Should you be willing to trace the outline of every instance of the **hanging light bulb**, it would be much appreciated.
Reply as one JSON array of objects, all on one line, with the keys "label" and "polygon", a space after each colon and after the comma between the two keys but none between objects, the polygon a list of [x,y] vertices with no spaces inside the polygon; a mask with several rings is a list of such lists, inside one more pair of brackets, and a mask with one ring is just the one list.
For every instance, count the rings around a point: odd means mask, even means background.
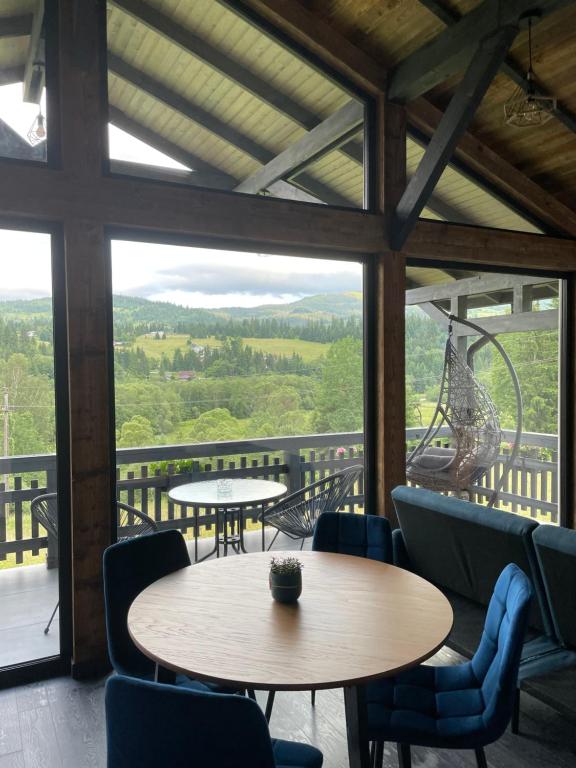
[{"label": "hanging light bulb", "polygon": [[556,107],[556,98],[540,94],[536,90],[532,65],[532,38],[531,33],[533,13],[528,18],[528,33],[529,65],[524,83],[518,86],[510,98],[504,105],[505,124],[519,127],[526,127],[543,125],[552,117]]},{"label": "hanging light bulb", "polygon": [[35,146],[46,139],[46,135],[45,118],[40,108],[40,110],[28,132],[27,136],[29,143],[33,146]]}]

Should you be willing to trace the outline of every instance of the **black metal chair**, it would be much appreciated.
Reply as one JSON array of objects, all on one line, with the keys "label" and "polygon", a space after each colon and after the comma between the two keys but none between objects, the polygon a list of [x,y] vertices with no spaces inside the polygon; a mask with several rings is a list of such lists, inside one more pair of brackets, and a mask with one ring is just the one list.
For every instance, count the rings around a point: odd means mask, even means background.
[{"label": "black metal chair", "polygon": [[325,511],[338,511],[350,493],[364,469],[362,465],[355,465],[319,480],[297,491],[264,510],[261,514],[261,522],[275,527],[277,531],[268,548],[272,547],[280,532],[295,540],[301,540],[301,550],[305,540],[313,535],[317,519]]},{"label": "black metal chair", "polygon": [[[118,536],[118,540],[139,536],[159,530],[153,519],[139,510],[123,502],[117,501],[117,510],[118,514],[117,521],[118,531],[123,533]],[[49,538],[53,539],[56,547],[58,546],[58,510],[57,493],[46,493],[38,496],[31,501],[31,517],[46,530]],[[58,601],[44,630],[44,634],[48,634],[52,622],[59,606]]]}]

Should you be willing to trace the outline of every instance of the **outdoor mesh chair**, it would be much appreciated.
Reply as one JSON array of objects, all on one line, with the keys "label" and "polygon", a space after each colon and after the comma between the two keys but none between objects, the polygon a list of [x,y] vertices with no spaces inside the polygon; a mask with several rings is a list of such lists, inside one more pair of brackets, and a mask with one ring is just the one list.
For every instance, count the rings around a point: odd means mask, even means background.
[{"label": "outdoor mesh chair", "polygon": [[355,465],[321,479],[286,497],[262,512],[261,517],[263,524],[268,524],[278,529],[268,549],[272,547],[279,533],[283,533],[293,540],[301,540],[301,549],[305,540],[313,535],[316,522],[321,513],[325,511],[338,511],[352,490],[355,484],[363,471],[363,466]]},{"label": "outdoor mesh chair", "polygon": [[[117,520],[118,530],[123,532],[118,536],[118,540],[129,538],[146,534],[157,530],[157,526],[152,518],[128,504],[117,501],[118,516]],[[47,493],[34,498],[31,503],[31,514],[33,519],[47,530],[48,536],[54,540],[56,547],[58,546],[58,512],[57,493]],[[52,622],[59,606],[58,601],[44,630],[44,634],[48,634]]]}]

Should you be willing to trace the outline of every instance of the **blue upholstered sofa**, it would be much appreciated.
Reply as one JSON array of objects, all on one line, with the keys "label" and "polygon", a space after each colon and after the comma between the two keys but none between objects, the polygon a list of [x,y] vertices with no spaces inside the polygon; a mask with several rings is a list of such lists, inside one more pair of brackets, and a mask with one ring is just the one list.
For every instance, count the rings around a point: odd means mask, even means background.
[{"label": "blue upholstered sofa", "polygon": [[519,680],[522,688],[557,708],[562,713],[576,718],[576,531],[539,524],[535,521],[422,489],[399,485],[392,494],[400,527],[393,532],[394,561],[396,565],[412,570],[441,588],[451,602],[454,612],[454,626],[447,645],[470,658],[478,646],[490,597],[499,574],[508,563],[514,562],[531,578],[535,592],[523,654]]}]

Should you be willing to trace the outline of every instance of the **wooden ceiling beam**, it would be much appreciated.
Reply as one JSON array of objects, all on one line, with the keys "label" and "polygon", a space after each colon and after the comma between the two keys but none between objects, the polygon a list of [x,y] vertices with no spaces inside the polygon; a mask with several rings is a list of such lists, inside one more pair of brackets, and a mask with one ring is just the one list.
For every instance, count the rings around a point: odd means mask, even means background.
[{"label": "wooden ceiling beam", "polygon": [[[533,216],[554,231],[576,237],[576,212],[559,201],[556,197],[549,193],[470,133],[466,131],[459,142],[453,154],[470,170]],[[440,123],[444,113],[422,98],[407,106],[408,118],[413,126],[428,136],[432,136]]]},{"label": "wooden ceiling beam", "polygon": [[44,0],[36,0],[36,6],[34,11],[24,73],[24,81],[23,98],[25,102],[40,103],[45,80],[45,47],[43,35],[44,17]]},{"label": "wooden ceiling beam", "polygon": [[445,284],[423,286],[406,291],[406,304],[410,305],[445,300],[461,296],[487,295],[506,290],[511,290],[519,286],[542,285],[542,279],[535,276],[513,275],[504,275],[500,273],[484,273],[475,276],[456,280]]},{"label": "wooden ceiling beam", "polygon": [[[449,27],[453,27],[463,16],[437,0],[419,0],[420,3],[429,10],[441,21]],[[511,79],[516,85],[525,86],[526,80],[526,71],[522,69],[516,64],[512,58],[508,57],[504,62],[501,68],[501,72]],[[558,102],[552,116],[572,132],[576,133],[576,115]],[[533,81],[537,95],[547,97],[552,95],[534,80]]]},{"label": "wooden ceiling beam", "polygon": [[486,0],[464,16],[455,24],[441,33],[436,38],[401,61],[389,75],[388,98],[399,103],[406,103],[412,101],[453,75],[464,70],[471,60],[480,41],[493,34],[497,29],[507,26],[518,26],[521,16],[536,9],[541,12],[541,18],[574,1],[569,0],[510,0]]},{"label": "wooden ceiling beam", "polygon": [[[211,132],[218,137],[265,165],[274,159],[275,154],[238,130],[196,105],[150,76],[132,66],[117,55],[108,53],[108,66],[110,71],[142,91]],[[298,176],[298,185],[303,187],[310,193],[324,202],[336,206],[351,206],[350,201],[304,172]]]},{"label": "wooden ceiling beam", "polygon": [[44,221],[80,218],[89,211],[92,219],[108,226],[130,229],[136,239],[138,232],[152,240],[156,232],[167,232],[171,236],[188,237],[198,243],[205,241],[230,249],[319,256],[342,253],[349,257],[355,254],[372,253],[381,248],[385,238],[384,220],[381,216],[353,209],[336,209],[323,205],[312,205],[266,196],[254,196],[135,178],[102,176],[94,180],[75,179],[69,172],[50,168],[17,164],[0,158],[0,216],[7,218],[23,217]]},{"label": "wooden ceiling beam", "polygon": [[32,27],[33,18],[32,14],[25,14],[23,15],[0,18],[0,38],[12,38],[26,36],[30,35]]},{"label": "wooden ceiling beam", "polygon": [[409,257],[434,261],[447,261],[464,264],[488,265],[526,270],[570,272],[576,272],[576,241],[542,235],[507,231],[423,220],[419,220],[402,250]]},{"label": "wooden ceiling beam", "polygon": [[255,194],[266,188],[276,181],[294,176],[300,170],[339,146],[358,131],[364,120],[364,107],[360,102],[350,101],[313,129],[274,158],[251,176],[244,180],[236,187],[236,191]]},{"label": "wooden ceiling beam", "polygon": [[457,89],[433,136],[415,173],[408,184],[395,212],[391,232],[392,246],[396,251],[401,249],[453,154],[455,147],[467,128],[513,41],[517,33],[517,27],[507,26],[498,30],[495,34],[483,41]]}]

